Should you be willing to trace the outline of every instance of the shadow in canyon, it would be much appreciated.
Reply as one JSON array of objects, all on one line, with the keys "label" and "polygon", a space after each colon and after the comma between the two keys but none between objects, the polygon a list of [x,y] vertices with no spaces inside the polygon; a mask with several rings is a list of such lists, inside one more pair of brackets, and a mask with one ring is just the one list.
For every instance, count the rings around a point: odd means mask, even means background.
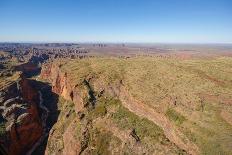
[{"label": "shadow in canyon", "polygon": [[[46,132],[48,135],[44,137],[44,139],[40,144],[39,146],[35,148],[35,150],[31,153],[34,155],[41,155],[45,154],[47,144],[49,133],[52,127],[57,121],[60,112],[58,109],[58,101],[59,97],[56,93],[52,92],[52,88],[50,84],[46,82],[39,81],[31,79],[30,80],[30,85],[34,88],[39,92],[40,91],[42,95],[43,101],[43,105],[49,110],[47,119],[46,120]],[[15,71],[21,71],[24,77],[29,78],[35,77],[41,73],[41,68],[39,64],[40,61],[37,61],[37,58],[36,61],[32,60],[31,60],[27,63],[22,64],[15,67]],[[44,112],[44,110],[40,108],[39,111],[40,117],[41,119]]]},{"label": "shadow in canyon", "polygon": [[31,78],[31,77],[39,75],[41,71],[41,67],[40,67],[36,64],[29,62],[27,63],[16,66],[14,70],[17,71],[21,71],[26,78]]},{"label": "shadow in canyon", "polygon": [[[56,93],[52,92],[52,89],[49,83],[33,80],[31,80],[31,86],[41,92],[43,100],[43,104],[49,111],[48,116],[46,122],[46,133],[50,134],[49,133],[52,127],[57,121],[60,112],[58,109],[58,101],[59,97]],[[42,143],[36,148],[32,154],[35,155],[41,155],[45,154],[46,146],[47,146],[48,136],[46,136]],[[39,113],[40,111],[40,118],[41,118],[44,111],[40,108]]]}]

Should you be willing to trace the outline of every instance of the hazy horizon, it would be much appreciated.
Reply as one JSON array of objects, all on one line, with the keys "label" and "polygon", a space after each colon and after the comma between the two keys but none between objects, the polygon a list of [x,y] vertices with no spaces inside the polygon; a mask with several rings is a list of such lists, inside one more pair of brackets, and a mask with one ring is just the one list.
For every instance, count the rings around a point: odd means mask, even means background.
[{"label": "hazy horizon", "polygon": [[48,43],[49,44],[61,43],[80,44],[179,44],[200,45],[214,45],[212,44],[219,45],[231,45],[232,43],[232,42],[134,42],[126,41],[128,42],[120,41],[25,41],[17,40],[15,41],[0,41],[0,43],[12,43],[29,44],[44,44]]}]

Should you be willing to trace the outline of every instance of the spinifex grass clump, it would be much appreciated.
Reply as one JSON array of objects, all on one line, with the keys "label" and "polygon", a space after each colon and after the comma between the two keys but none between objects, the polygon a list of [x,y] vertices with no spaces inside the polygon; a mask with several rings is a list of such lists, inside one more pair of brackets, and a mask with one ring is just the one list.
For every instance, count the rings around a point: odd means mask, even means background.
[{"label": "spinifex grass clump", "polygon": [[169,108],[166,113],[166,114],[170,120],[174,121],[177,125],[179,125],[183,123],[186,119],[186,118],[174,110],[175,109]]}]

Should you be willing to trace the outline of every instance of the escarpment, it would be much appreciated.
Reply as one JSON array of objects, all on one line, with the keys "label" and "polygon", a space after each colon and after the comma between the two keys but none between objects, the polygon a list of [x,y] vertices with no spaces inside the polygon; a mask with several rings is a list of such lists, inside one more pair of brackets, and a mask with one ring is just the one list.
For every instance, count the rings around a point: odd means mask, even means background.
[{"label": "escarpment", "polygon": [[[175,154],[174,152],[179,149],[180,152],[184,154],[199,154],[199,151],[196,145],[192,143],[182,134],[178,131],[166,117],[166,116],[158,113],[153,110],[148,106],[138,102],[136,103],[126,91],[122,80],[118,80],[117,82],[110,84],[106,84],[99,79],[95,80],[95,75],[91,75],[91,73],[87,73],[79,82],[75,83],[72,76],[62,69],[62,64],[49,63],[42,67],[41,77],[48,80],[52,85],[52,90],[58,94],[65,99],[74,103],[75,114],[76,118],[67,126],[63,134],[63,147],[59,150],[64,153],[68,152],[72,154],[90,153],[89,147],[90,144],[88,136],[93,128],[89,129],[89,125],[85,125],[83,126],[83,120],[95,125],[91,126],[98,126],[99,121],[97,120],[102,118],[93,118],[89,119],[88,115],[97,109],[98,109],[100,103],[98,102],[103,98],[115,98],[119,99],[120,105],[125,108],[128,113],[132,112],[134,116],[139,118],[137,119],[149,119],[146,121],[150,121],[161,128],[160,130],[165,130],[161,135],[163,135],[161,143],[166,143],[162,141],[169,141],[165,149],[158,153],[163,154],[166,150],[166,153]],[[136,130],[131,127],[124,131],[113,124],[105,128],[110,128],[108,129],[100,129],[102,130],[111,131],[114,137],[119,137],[121,143],[122,142],[129,143],[127,147],[131,149],[137,150],[137,153],[140,154],[144,153],[146,154],[155,153],[155,151],[153,152],[140,143],[140,137],[136,135]],[[75,123],[78,124],[78,122],[82,125],[83,131],[80,130],[78,134],[82,134],[82,139],[76,140],[70,135],[75,135],[75,129],[76,131]],[[114,115],[114,112],[107,112],[108,110],[111,111],[112,109],[108,107],[103,105],[101,113],[109,115]],[[104,116],[104,121],[100,121],[102,125],[102,123],[109,124],[112,120],[111,116]],[[126,137],[121,137],[120,129],[121,131],[127,133]],[[122,119],[127,119],[127,116],[125,114],[125,118],[119,118]],[[170,152],[170,148],[174,149],[171,152]],[[132,134],[137,136],[131,136]],[[50,137],[54,137],[51,134]],[[148,144],[155,146],[154,144]],[[116,126],[113,128],[111,127]]]},{"label": "escarpment", "polygon": [[106,155],[114,154],[121,155],[148,155],[152,154],[165,155],[183,155],[188,154],[195,155],[202,154],[207,155],[232,154],[232,121],[232,74],[231,70],[232,59],[223,54],[213,55],[205,59],[207,54],[200,59],[200,49],[196,49],[196,55],[190,50],[188,54],[175,49],[173,53],[165,48],[165,50],[150,47],[138,48],[140,52],[136,54],[137,49],[129,45],[119,49],[117,44],[98,49],[96,45],[58,44],[0,44],[0,57],[0,154],[29,155],[33,154],[60,155],[87,155],[91,154]]},{"label": "escarpment", "polygon": [[12,155],[26,154],[32,147],[42,135],[43,131],[42,121],[40,117],[39,102],[40,100],[38,91],[34,89],[31,85],[31,81],[21,76],[17,81],[13,83],[9,86],[1,90],[1,97],[0,95],[1,103],[0,107],[1,113],[1,124],[4,124],[4,126],[1,130],[1,138],[0,143],[2,147],[7,154]]},{"label": "escarpment", "polygon": [[84,97],[87,93],[87,89],[81,89],[77,86],[79,85],[72,85],[72,81],[71,80],[67,75],[67,73],[60,70],[60,65],[55,64],[51,63],[43,67],[41,73],[41,78],[47,80],[51,83],[52,87],[52,91],[58,94],[64,98],[64,99],[73,101],[75,104],[75,109],[77,112],[82,110],[84,107],[84,101],[83,99]]},{"label": "escarpment", "polygon": [[[231,64],[231,61],[222,59],[212,60],[206,65],[202,65],[202,62],[198,60],[184,61],[177,59],[170,58],[166,59],[160,58],[145,58],[140,58],[121,59],[117,58],[93,58],[77,60],[66,60],[62,59],[49,63],[43,65],[40,77],[52,84],[52,90],[59,95],[58,108],[60,112],[57,122],[52,128],[49,134],[48,143],[46,150],[46,154],[64,154],[67,152],[70,154],[183,154],[209,154],[222,153],[232,154],[231,149],[227,143],[232,140],[228,135],[232,133],[232,127],[229,120],[231,111],[231,83],[224,80],[227,85],[222,85],[211,79],[218,79],[222,81],[224,77],[219,77],[217,73],[226,68],[229,73],[230,69],[226,64]],[[214,73],[208,71],[213,65],[218,67]]]}]

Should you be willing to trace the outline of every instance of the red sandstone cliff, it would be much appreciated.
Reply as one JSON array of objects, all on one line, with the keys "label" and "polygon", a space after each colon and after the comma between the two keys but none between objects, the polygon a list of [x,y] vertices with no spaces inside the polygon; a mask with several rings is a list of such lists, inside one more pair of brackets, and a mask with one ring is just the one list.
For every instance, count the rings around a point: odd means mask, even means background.
[{"label": "red sandstone cliff", "polygon": [[23,77],[22,76],[20,80],[4,90],[1,91],[3,95],[1,96],[2,100],[1,107],[1,114],[5,120],[6,126],[6,133],[1,138],[0,144],[2,145],[6,152],[10,155],[14,155],[25,154],[36,142],[42,135],[43,129],[40,117],[38,104],[39,100],[39,95],[37,91],[31,86],[29,80]]},{"label": "red sandstone cliff", "polygon": [[[199,151],[196,145],[192,143],[180,132],[175,127],[166,117],[166,116],[157,112],[149,107],[145,104],[141,102],[134,100],[125,89],[120,81],[118,84],[114,84],[113,86],[109,85],[104,85],[99,81],[94,81],[94,88],[97,92],[101,92],[101,89],[105,90],[109,95],[118,97],[122,102],[123,106],[127,108],[132,112],[141,117],[144,117],[153,122],[159,126],[164,130],[165,135],[170,141],[174,143],[180,148],[184,150],[190,154],[199,154]],[[76,84],[70,85],[74,82],[70,80],[70,78],[66,72],[62,72],[59,65],[54,63],[50,63],[42,68],[41,77],[47,80],[52,83],[52,87],[53,91],[60,95],[65,99],[73,101],[75,105],[75,111],[77,112],[82,111],[84,107],[84,103],[83,99],[86,95],[87,92],[79,89]],[[68,144],[64,142],[64,150],[67,150],[67,148],[72,148],[73,142],[72,144],[70,140]],[[68,150],[74,152],[77,150]],[[185,142],[182,140],[184,138]],[[63,138],[67,139],[68,137]]]},{"label": "red sandstone cliff", "polygon": [[81,111],[84,107],[83,95],[84,96],[85,96],[87,92],[85,90],[81,90],[76,86],[71,85],[71,83],[72,83],[67,75],[67,73],[61,71],[59,66],[60,65],[51,63],[43,67],[41,73],[41,78],[46,79],[52,84],[52,91],[60,95],[65,99],[73,101],[75,104],[75,108],[76,112]]}]

